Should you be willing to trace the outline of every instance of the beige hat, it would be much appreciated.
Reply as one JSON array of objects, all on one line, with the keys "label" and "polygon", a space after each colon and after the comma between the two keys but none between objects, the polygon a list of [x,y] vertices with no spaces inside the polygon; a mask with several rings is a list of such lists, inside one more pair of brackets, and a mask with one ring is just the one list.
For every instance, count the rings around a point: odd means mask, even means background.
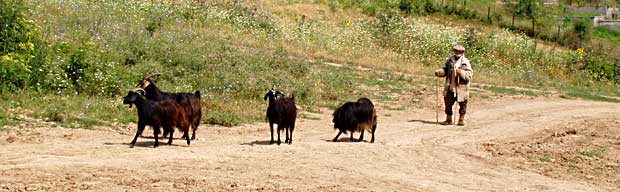
[{"label": "beige hat", "polygon": [[459,51],[464,52],[465,50],[465,48],[461,45],[456,45],[453,47],[453,51]]}]

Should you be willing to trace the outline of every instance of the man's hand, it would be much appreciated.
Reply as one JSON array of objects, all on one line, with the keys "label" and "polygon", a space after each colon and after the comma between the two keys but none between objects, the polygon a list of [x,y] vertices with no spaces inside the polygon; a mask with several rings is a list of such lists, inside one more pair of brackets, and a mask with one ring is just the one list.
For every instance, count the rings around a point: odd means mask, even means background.
[{"label": "man's hand", "polygon": [[439,77],[443,77],[445,74],[444,75],[444,70],[442,69],[437,69],[435,72],[435,76]]}]

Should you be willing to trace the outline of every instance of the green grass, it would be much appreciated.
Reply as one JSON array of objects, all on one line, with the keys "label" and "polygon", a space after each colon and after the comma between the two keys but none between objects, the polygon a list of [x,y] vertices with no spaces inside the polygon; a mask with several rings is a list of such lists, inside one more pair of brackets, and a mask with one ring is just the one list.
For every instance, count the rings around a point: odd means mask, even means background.
[{"label": "green grass", "polygon": [[613,98],[596,95],[590,93],[580,92],[572,92],[562,95],[562,97],[567,98],[579,98],[588,100],[599,101],[616,103],[620,103],[620,99]]},{"label": "green grass", "polygon": [[620,44],[620,31],[617,31],[613,30],[603,27],[595,27],[593,33],[593,37],[608,41],[613,43]]},{"label": "green grass", "polygon": [[564,93],[560,96],[563,98],[567,98],[572,99],[576,98],[597,101],[619,103],[620,99],[616,99],[620,96],[620,89],[616,86],[610,83],[606,84],[601,84],[578,86],[567,85],[559,86],[555,88],[559,90]]},{"label": "green grass", "polygon": [[539,160],[542,162],[548,163],[551,162],[551,156],[550,156],[546,154],[542,156],[542,158],[541,156]]},{"label": "green grass", "polygon": [[[63,95],[47,94],[42,97],[39,93],[19,92],[21,93],[7,94],[3,96],[11,99],[1,101],[0,105],[9,106],[2,111],[12,116],[21,115],[27,115],[33,118],[42,119],[67,127],[84,128],[90,128],[96,125],[111,125],[117,122],[124,123],[135,122],[137,118],[134,111],[135,107],[129,110],[127,105],[122,105],[121,98],[95,97],[85,97],[78,95]],[[0,117],[0,122],[6,122],[9,124],[15,124],[24,120],[18,120],[14,118]]]},{"label": "green grass", "polygon": [[581,155],[593,158],[598,158],[602,157],[602,153],[601,155],[600,152],[588,150],[585,150],[580,152]]},{"label": "green grass", "polygon": [[401,111],[406,110],[406,107],[402,106],[393,107],[389,106],[384,106],[385,109],[395,111]]},{"label": "green grass", "polygon": [[566,16],[570,16],[583,17],[587,17],[600,16],[600,14],[595,12],[585,11],[577,11],[563,15]]}]

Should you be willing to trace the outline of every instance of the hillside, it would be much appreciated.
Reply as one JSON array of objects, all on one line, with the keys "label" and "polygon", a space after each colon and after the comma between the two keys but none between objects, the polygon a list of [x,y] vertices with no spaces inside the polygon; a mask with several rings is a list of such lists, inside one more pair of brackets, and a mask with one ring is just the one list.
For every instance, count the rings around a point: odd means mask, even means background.
[{"label": "hillside", "polygon": [[[93,2],[89,1],[47,1],[41,2],[11,0],[10,2],[22,2],[23,17],[16,19],[28,36],[16,40],[13,51],[3,56],[3,65],[13,69],[3,75],[1,110],[7,112],[0,116],[0,125],[20,124],[30,118],[56,122],[69,127],[91,127],[95,125],[117,125],[136,121],[134,112],[121,104],[121,97],[144,76],[153,72],[164,74],[156,81],[162,90],[174,92],[192,92],[199,89],[204,94],[205,123],[230,126],[262,119],[266,102],[261,100],[265,90],[274,87],[288,94],[295,94],[299,105],[307,111],[317,111],[319,107],[333,107],[345,101],[364,96],[405,106],[414,105],[426,94],[431,94],[435,84],[429,72],[440,66],[454,44],[463,44],[468,48],[467,55],[474,63],[476,83],[493,86],[480,86],[478,96],[485,97],[487,91],[517,94],[523,88],[539,90],[536,95],[558,94],[567,97],[577,97],[615,101],[620,94],[609,82],[592,80],[589,74],[581,69],[580,63],[583,53],[536,41],[525,36],[495,27],[480,25],[441,15],[407,16],[390,10],[374,15],[345,1],[259,1],[212,2],[172,1],[130,2],[120,1]],[[364,67],[371,70],[354,70],[359,67]],[[504,86],[523,87],[496,89]],[[336,67],[328,63],[334,63],[342,67]]]}]

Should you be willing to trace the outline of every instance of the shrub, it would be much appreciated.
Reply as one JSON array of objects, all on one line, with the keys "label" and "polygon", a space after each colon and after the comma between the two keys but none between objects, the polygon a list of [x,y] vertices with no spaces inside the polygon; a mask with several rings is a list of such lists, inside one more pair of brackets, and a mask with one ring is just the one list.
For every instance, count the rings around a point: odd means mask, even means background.
[{"label": "shrub", "polygon": [[438,10],[435,5],[433,0],[401,0],[399,5],[399,9],[404,12],[408,14],[421,15],[425,15],[434,13],[438,11]]},{"label": "shrub", "polygon": [[40,51],[41,47],[40,45],[36,27],[32,20],[27,20],[28,9],[26,3],[21,0],[4,0],[0,2],[0,26],[2,26],[0,32],[0,67],[0,92],[13,91],[26,87],[30,83],[33,65],[42,65],[35,60],[44,55]]},{"label": "shrub", "polygon": [[607,62],[607,61],[600,57],[596,56],[589,56],[585,58],[585,64],[584,69],[587,73],[589,78],[595,80],[599,81],[602,80],[613,80],[614,70],[614,69],[613,65]]}]

